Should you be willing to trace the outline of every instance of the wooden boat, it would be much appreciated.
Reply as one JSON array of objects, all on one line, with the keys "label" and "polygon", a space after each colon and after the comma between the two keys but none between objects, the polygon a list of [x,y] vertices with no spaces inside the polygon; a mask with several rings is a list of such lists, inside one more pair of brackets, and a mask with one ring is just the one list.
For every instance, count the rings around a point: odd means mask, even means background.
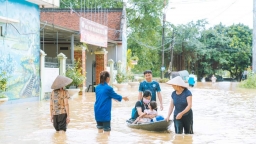
[{"label": "wooden boat", "polygon": [[168,130],[168,127],[172,124],[172,120],[169,120],[168,122],[165,120],[160,121],[147,123],[136,124],[132,124],[128,122],[127,121],[127,126],[131,128],[140,129],[151,131],[164,131]]}]

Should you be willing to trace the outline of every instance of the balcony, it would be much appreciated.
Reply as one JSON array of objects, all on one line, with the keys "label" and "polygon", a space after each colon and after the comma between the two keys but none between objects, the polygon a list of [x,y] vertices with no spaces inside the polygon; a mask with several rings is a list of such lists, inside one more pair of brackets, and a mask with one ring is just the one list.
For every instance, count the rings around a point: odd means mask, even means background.
[{"label": "balcony", "polygon": [[27,1],[38,5],[42,8],[58,8],[60,5],[60,0],[25,0]]}]

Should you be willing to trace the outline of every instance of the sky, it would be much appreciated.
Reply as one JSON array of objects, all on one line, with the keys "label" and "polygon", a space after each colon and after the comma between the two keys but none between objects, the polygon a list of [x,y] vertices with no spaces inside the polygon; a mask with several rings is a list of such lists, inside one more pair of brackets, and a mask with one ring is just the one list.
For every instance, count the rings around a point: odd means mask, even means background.
[{"label": "sky", "polygon": [[229,26],[233,24],[243,23],[243,24],[248,26],[253,29],[253,0],[170,0],[170,2],[167,8],[166,9],[166,20],[176,25],[181,24],[187,24],[187,23],[192,21],[196,21],[200,19],[206,19],[209,23],[210,24],[206,27],[210,27],[219,24],[220,22],[226,26]]}]

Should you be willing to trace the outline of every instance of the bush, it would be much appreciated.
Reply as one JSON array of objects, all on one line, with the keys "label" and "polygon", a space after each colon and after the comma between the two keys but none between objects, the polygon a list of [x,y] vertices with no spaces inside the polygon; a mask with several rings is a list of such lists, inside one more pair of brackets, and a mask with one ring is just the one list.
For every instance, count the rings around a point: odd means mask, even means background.
[{"label": "bush", "polygon": [[135,77],[133,73],[132,72],[128,72],[126,77],[128,81],[129,80],[133,82],[135,79]]},{"label": "bush", "polygon": [[167,78],[162,78],[164,79],[159,79],[159,83],[165,83],[170,80]]},{"label": "bush", "polygon": [[71,68],[73,67],[68,68],[66,72],[66,76],[72,79],[73,80],[72,83],[67,86],[66,87],[68,88],[73,85],[74,86],[77,88],[78,87],[82,84],[83,84],[83,83],[86,78],[82,73],[82,68],[80,64],[80,63],[79,59],[78,62],[75,63],[75,67]]},{"label": "bush", "polygon": [[255,74],[252,72],[248,72],[248,76],[246,80],[242,81],[239,85],[240,87],[245,88],[256,88],[256,74]]},{"label": "bush", "polygon": [[6,97],[4,93],[6,91],[7,87],[7,82],[8,78],[6,72],[1,72],[0,75],[0,98],[5,98]]},{"label": "bush", "polygon": [[126,76],[122,73],[117,73],[116,76],[116,78],[115,78],[117,82],[118,84],[119,82],[119,84],[124,82],[126,80]]}]

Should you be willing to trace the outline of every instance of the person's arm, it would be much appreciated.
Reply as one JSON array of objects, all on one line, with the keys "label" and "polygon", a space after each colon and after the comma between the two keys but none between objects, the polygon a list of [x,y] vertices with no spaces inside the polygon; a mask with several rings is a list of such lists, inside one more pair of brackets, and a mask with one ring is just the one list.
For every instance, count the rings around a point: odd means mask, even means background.
[{"label": "person's arm", "polygon": [[66,122],[69,123],[70,121],[69,109],[69,105],[68,101],[69,95],[67,91],[65,91],[67,92],[63,91],[65,94],[66,95],[64,99],[65,108],[67,116]]},{"label": "person's arm", "polygon": [[185,114],[191,109],[192,105],[192,96],[188,96],[187,99],[186,97],[188,105],[187,106],[182,112],[178,113],[178,116],[177,114],[176,119],[181,119],[184,114]]},{"label": "person's arm", "polygon": [[157,93],[160,104],[160,110],[164,110],[163,109],[162,96],[160,91],[158,92]]},{"label": "person's arm", "polygon": [[137,118],[132,124],[136,124],[145,114],[146,116],[146,113],[144,113],[138,117]]},{"label": "person's arm", "polygon": [[161,93],[161,89],[159,83],[157,83],[157,93],[160,104],[160,109],[162,112],[163,108],[162,97]]},{"label": "person's arm", "polygon": [[140,101],[142,99],[143,87],[142,81],[139,86],[139,90],[138,99]]},{"label": "person's arm", "polygon": [[108,93],[110,97],[114,99],[115,100],[119,101],[120,102],[122,100],[128,101],[130,99],[126,96],[123,96],[119,95],[114,91],[112,87],[109,87],[108,91],[110,92]]},{"label": "person's arm", "polygon": [[173,101],[173,99],[171,99],[171,100],[168,113],[167,117],[165,118],[168,123],[171,113],[172,114],[174,106]]},{"label": "person's arm", "polygon": [[51,93],[50,104],[50,110],[51,122],[53,122],[53,101],[52,103],[53,92]]},{"label": "person's arm", "polygon": [[139,92],[138,99],[139,100],[143,99],[142,98],[142,92]]}]

